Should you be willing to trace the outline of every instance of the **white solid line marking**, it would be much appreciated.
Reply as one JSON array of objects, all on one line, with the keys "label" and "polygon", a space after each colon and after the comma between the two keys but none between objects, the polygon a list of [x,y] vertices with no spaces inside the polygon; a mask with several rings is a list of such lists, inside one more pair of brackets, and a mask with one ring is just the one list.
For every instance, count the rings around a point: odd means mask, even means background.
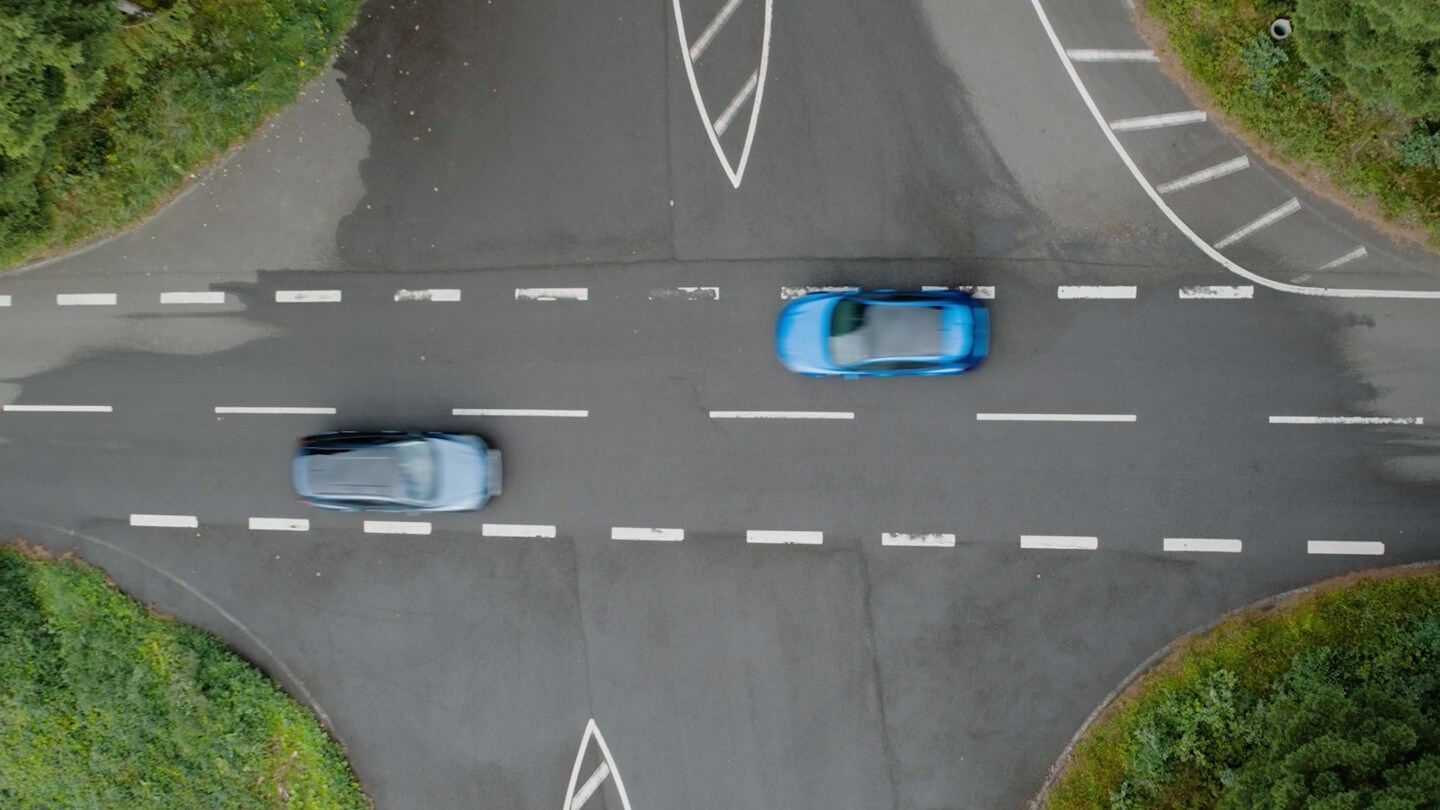
[{"label": "white solid line marking", "polygon": [[1213,180],[1248,168],[1249,162],[1247,155],[1221,163],[1214,166],[1156,186],[1156,190],[1161,194],[1167,194]]},{"label": "white solid line marking", "polygon": [[209,305],[225,303],[225,292],[161,292],[160,299],[160,304],[204,304]]},{"label": "white solid line marking", "polygon": [[1098,538],[1086,536],[1021,535],[1021,547],[1027,549],[1059,549],[1094,550],[1098,548]]},{"label": "white solid line marking", "polygon": [[310,527],[309,519],[268,518],[250,517],[248,524],[249,529],[264,531],[296,531],[301,532],[308,531]]},{"label": "white solid line marking", "polygon": [[1190,111],[1162,114],[1110,121],[1108,125],[1111,130],[1116,132],[1144,130],[1197,123],[1201,123],[1207,120],[1207,115],[1203,110]]},{"label": "white solid line marking", "polygon": [[588,301],[588,288],[580,288],[516,288],[515,293],[516,300],[540,301],[574,300]]},{"label": "white solid line marking", "polygon": [[745,84],[715,122],[714,127],[717,135],[723,135],[728,128],[732,120],[742,106],[751,96],[755,91],[758,80],[759,73],[758,69],[750,75]]},{"label": "white solid line marking", "polygon": [[677,287],[673,288],[663,288],[652,290],[649,294],[649,300],[718,300],[720,292],[718,287]]},{"label": "white solid line marking", "polygon": [[12,299],[10,295],[0,295],[0,307],[10,307]]},{"label": "white solid line marking", "polygon": [[1300,210],[1301,206],[1298,199],[1292,197],[1289,201],[1263,215],[1252,222],[1236,230],[1214,243],[1216,249],[1224,248],[1236,243],[1253,233],[1267,227]]},{"label": "white solid line marking", "polygon": [[817,287],[781,287],[781,300],[791,300],[815,293],[855,292],[859,291],[859,287],[853,286],[821,286]]},{"label": "white solid line marking", "polygon": [[409,301],[457,302],[461,300],[461,289],[422,289],[418,290],[398,289],[394,295],[394,302]]},{"label": "white solid line marking", "polygon": [[1136,422],[1138,417],[1133,414],[1072,414],[1050,413],[976,413],[977,421],[1045,421],[1068,422]]},{"label": "white solid line marking", "polygon": [[1158,57],[1150,50],[1114,50],[1092,49],[1069,49],[1067,52],[1071,60],[1078,62],[1159,62]]},{"label": "white solid line marking", "polygon": [[957,535],[945,533],[925,534],[890,533],[882,533],[882,546],[942,547],[954,547]]},{"label": "white solid line marking", "polygon": [[64,306],[93,306],[116,305],[118,301],[118,294],[110,293],[103,294],[57,294],[56,299],[57,305]]},{"label": "white solid line marking", "polygon": [[545,417],[578,418],[588,417],[588,410],[556,410],[534,409],[495,409],[473,408],[456,408],[451,410],[453,416],[522,416]]},{"label": "white solid line marking", "polygon": [[333,415],[337,413],[336,408],[330,407],[240,406],[216,406],[213,411],[217,414],[244,414],[267,415],[295,414],[308,415]]},{"label": "white solid line marking", "polygon": [[749,124],[739,160],[733,169],[719,141],[719,136],[710,118],[696,79],[694,60],[690,55],[690,50],[679,0],[673,0],[672,6],[675,14],[677,34],[682,51],[682,60],[699,115],[713,149],[733,187],[739,189],[748,161],[762,104],[768,67],[768,62],[773,16],[773,0],[765,0],[765,12],[758,77],[755,89]]},{"label": "white solid line marking", "polygon": [[1269,424],[1309,424],[1313,425],[1328,424],[1355,425],[1424,425],[1423,417],[1329,417],[1307,416],[1269,416]]},{"label": "white solid line marking", "polygon": [[274,300],[278,303],[331,303],[342,302],[342,290],[276,290]]},{"label": "white solid line marking", "polygon": [[195,516],[158,514],[131,514],[129,518],[130,526],[168,527],[173,528],[198,528],[198,520]]},{"label": "white solid line marking", "polygon": [[1134,299],[1137,295],[1137,287],[1120,285],[1104,286],[1059,286],[1057,292],[1058,299]]},{"label": "white solid line marking", "polygon": [[1198,286],[1184,287],[1179,290],[1179,298],[1183,300],[1206,299],[1252,299],[1254,294],[1254,287],[1250,285],[1240,286]]},{"label": "white solid line marking", "polygon": [[1321,271],[1330,270],[1359,259],[1366,257],[1368,253],[1367,249],[1363,246],[1359,246],[1353,250],[1317,268],[1317,271]]},{"label": "white solid line marking", "polygon": [[682,541],[684,537],[684,529],[625,527],[612,527],[611,536],[613,540],[658,541]]},{"label": "white solid line marking", "polygon": [[1164,538],[1163,543],[1165,552],[1201,552],[1238,553],[1242,551],[1242,541],[1238,539],[1196,538]]},{"label": "white solid line marking", "polygon": [[482,535],[488,537],[531,538],[555,538],[557,529],[552,525],[497,524],[485,523],[482,528]]},{"label": "white solid line marking", "polygon": [[571,806],[577,810],[582,807],[610,774],[610,769],[608,763],[602,761],[589,778],[574,795]]},{"label": "white solid line marking", "polygon": [[1119,138],[1106,124],[1104,117],[1067,54],[1040,1],[1031,0],[1032,7],[1073,85],[1105,137],[1137,183],[1171,224],[1204,254],[1229,271],[1247,280],[1274,290],[1317,297],[1366,298],[1440,299],[1440,290],[1420,291],[1310,287],[1271,280],[1241,266],[1221,253],[1198,235],[1166,202],[1145,177],[1133,158],[1121,143]]},{"label": "white solid line marking", "polygon": [[430,522],[403,521],[365,520],[363,527],[364,533],[391,534],[430,535],[432,528]]},{"label": "white solid line marking", "polygon": [[1348,541],[1308,541],[1307,550],[1308,554],[1325,555],[1384,555],[1384,542]]},{"label": "white solid line marking", "polygon": [[831,420],[849,420],[854,419],[854,412],[781,411],[709,411],[710,417],[716,419],[808,419]]},{"label": "white solid line marking", "polygon": [[748,530],[747,535],[747,543],[760,544],[798,544],[817,545],[823,543],[823,532],[815,531],[756,530]]},{"label": "white solid line marking", "polygon": [[720,10],[694,44],[690,47],[689,52],[691,60],[696,60],[709,45],[715,36],[739,7],[744,0],[730,0],[727,4]]},{"label": "white solid line marking", "polygon": [[995,295],[995,286],[987,286],[961,285],[952,287],[940,286],[922,286],[922,291],[942,291],[951,290],[968,293],[973,297],[977,299],[994,299]]},{"label": "white solid line marking", "polygon": [[45,412],[68,413],[113,413],[113,407],[106,405],[30,405],[8,404],[3,406],[3,412]]}]

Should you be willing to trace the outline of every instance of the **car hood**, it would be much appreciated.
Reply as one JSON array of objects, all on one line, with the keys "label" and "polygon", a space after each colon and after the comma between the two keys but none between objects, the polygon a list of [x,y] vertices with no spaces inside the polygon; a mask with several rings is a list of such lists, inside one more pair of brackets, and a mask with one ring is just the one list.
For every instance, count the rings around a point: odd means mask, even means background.
[{"label": "car hood", "polygon": [[779,359],[789,369],[803,373],[815,373],[835,370],[826,347],[830,330],[830,317],[839,295],[816,295],[807,297],[792,302],[783,309],[777,321],[776,334],[776,348]]}]

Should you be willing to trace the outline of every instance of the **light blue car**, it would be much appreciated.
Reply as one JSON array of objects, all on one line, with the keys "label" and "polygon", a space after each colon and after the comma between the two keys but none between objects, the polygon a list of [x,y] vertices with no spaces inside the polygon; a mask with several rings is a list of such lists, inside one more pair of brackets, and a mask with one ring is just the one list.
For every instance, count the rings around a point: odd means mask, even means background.
[{"label": "light blue car", "polygon": [[369,510],[395,512],[453,512],[479,509],[500,492],[502,478],[501,455],[477,436],[430,432],[381,431],[377,432],[338,432],[300,438],[292,464],[292,477],[296,495],[304,502],[321,508],[348,511]]},{"label": "light blue car", "polygon": [[776,345],[779,359],[786,368],[806,375],[851,378],[897,376],[934,376],[962,374],[976,368],[989,353],[989,313],[985,306],[965,292],[944,290],[916,292],[881,290],[811,294],[792,301],[781,311],[777,324]]}]

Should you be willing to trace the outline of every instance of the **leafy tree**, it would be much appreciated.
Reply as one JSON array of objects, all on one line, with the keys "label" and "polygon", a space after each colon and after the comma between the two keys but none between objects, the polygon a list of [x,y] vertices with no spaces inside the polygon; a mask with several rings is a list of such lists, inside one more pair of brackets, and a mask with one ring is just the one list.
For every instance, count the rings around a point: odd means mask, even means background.
[{"label": "leafy tree", "polygon": [[1440,120],[1440,7],[1435,0],[1297,0],[1295,11],[1295,37],[1304,61],[1341,80],[1354,95],[1367,102],[1390,108],[1409,116]]}]

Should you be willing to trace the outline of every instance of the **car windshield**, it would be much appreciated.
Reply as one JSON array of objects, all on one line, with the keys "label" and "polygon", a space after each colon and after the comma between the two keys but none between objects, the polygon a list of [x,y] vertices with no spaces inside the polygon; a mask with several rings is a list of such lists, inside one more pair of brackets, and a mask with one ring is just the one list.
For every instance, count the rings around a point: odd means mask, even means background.
[{"label": "car windshield", "polygon": [[409,440],[367,447],[357,447],[311,455],[310,463],[310,480],[317,494],[371,502],[391,502],[412,505],[423,505],[433,500],[436,490],[436,463],[433,449],[425,441]]},{"label": "car windshield", "polygon": [[832,312],[829,348],[833,362],[840,366],[850,366],[878,359],[897,358],[938,357],[943,353],[944,308],[940,306],[867,304],[861,301],[841,299]]}]

